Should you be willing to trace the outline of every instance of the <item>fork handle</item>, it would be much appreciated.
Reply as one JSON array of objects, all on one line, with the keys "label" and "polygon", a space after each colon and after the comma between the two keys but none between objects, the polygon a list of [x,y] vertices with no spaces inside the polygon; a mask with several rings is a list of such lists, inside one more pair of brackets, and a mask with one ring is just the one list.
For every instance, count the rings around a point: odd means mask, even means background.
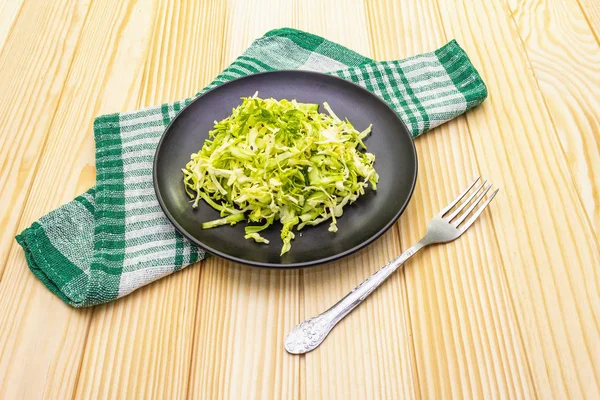
[{"label": "fork handle", "polygon": [[405,262],[418,251],[426,245],[423,241],[419,241],[399,256],[380,269],[360,284],[334,305],[326,311],[314,317],[308,319],[293,328],[285,339],[285,347],[288,352],[294,354],[301,354],[309,352],[319,346],[335,325],[361,303],[393,273]]}]

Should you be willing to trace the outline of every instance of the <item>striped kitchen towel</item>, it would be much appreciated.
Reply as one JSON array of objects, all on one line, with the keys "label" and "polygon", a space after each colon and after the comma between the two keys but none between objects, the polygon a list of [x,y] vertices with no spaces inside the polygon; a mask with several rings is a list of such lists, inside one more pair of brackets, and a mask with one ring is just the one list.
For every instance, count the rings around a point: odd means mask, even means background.
[{"label": "striped kitchen towel", "polygon": [[[177,233],[162,212],[155,196],[152,180],[152,162],[157,144],[165,128],[181,109],[194,99],[190,98],[137,111],[100,116],[94,122],[96,150],[97,186],[41,218],[15,238],[24,249],[29,268],[49,289],[67,303],[76,307],[90,306],[111,301],[204,258],[207,254]],[[435,51],[398,61],[377,62],[321,37],[294,29],[285,28],[270,31],[258,39],[208,86],[201,91],[199,95],[228,81],[257,72],[286,69],[300,69],[329,73],[359,84],[384,99],[401,117],[415,137],[461,114],[482,102],[487,96],[486,86],[461,47],[454,40]]]}]

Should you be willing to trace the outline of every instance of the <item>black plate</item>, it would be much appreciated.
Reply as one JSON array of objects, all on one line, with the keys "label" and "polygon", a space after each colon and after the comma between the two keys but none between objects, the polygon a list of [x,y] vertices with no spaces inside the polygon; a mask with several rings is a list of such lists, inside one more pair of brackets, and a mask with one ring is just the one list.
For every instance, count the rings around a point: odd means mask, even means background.
[{"label": "black plate", "polygon": [[[369,244],[390,228],[403,212],[412,195],[417,175],[417,158],[412,138],[403,122],[388,105],[366,89],[336,77],[307,71],[274,71],[244,77],[222,85],[197,98],[179,113],[166,130],[159,142],[154,161],[154,185],[159,202],[165,213],[177,229],[190,240],[209,252],[234,261],[251,265],[282,268],[308,266],[327,262],[347,255]],[[190,159],[190,155],[200,149],[215,121],[227,117],[233,108],[241,103],[240,97],[252,96],[257,90],[261,98],[294,99],[300,102],[322,103],[327,101],[340,118],[347,117],[359,131],[373,124],[372,134],[365,141],[369,151],[376,155],[375,167],[380,177],[377,192],[370,190],[353,204],[344,208],[344,215],[338,219],[338,233],[328,232],[329,223],[303,228],[301,236],[297,233],[289,252],[280,257],[281,241],[279,234],[281,226],[278,222],[260,234],[270,240],[269,246],[244,239],[244,223],[203,230],[200,223],[219,218],[219,213],[202,201],[197,209],[193,209],[185,192],[181,170]]]}]

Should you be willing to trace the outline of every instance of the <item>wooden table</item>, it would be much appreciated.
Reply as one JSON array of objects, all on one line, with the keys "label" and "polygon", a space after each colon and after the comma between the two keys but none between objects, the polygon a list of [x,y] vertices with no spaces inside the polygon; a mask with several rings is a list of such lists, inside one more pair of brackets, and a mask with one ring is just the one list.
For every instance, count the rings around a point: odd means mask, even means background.
[{"label": "wooden table", "polygon": [[[0,0],[0,236],[0,399],[75,398],[333,398],[600,398],[600,8],[595,0],[501,0],[497,1],[411,0],[343,1],[246,0],[173,2],[167,0],[77,1]],[[31,274],[13,237],[30,223],[95,184],[92,120],[98,114],[130,110],[190,96],[204,86],[255,39],[267,31],[283,25],[314,32],[377,59],[396,59],[435,49],[455,37],[466,50],[488,84],[490,96],[481,107],[415,140],[420,160],[418,186],[409,207],[393,230],[362,252],[335,263],[305,270],[277,271],[235,265],[215,257],[148,286],[114,303],[80,311],[64,305]],[[337,327],[320,349],[305,356],[289,356],[283,349],[283,336],[295,323],[322,310],[419,237],[429,217],[480,172],[502,189],[489,210],[461,240],[422,252]]]}]

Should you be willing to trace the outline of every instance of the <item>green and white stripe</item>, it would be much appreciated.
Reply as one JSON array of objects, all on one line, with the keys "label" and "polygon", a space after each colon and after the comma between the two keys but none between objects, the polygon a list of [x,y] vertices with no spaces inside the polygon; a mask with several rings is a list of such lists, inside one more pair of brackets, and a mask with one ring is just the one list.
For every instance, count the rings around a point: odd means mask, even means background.
[{"label": "green and white stripe", "polygon": [[[23,247],[30,269],[49,289],[70,305],[78,307],[90,306],[111,301],[206,257],[206,253],[192,244],[175,231],[160,209],[152,185],[152,163],[156,146],[165,128],[183,107],[191,102],[190,98],[133,112],[100,116],[94,123],[96,148],[97,185],[71,202],[49,213],[17,236],[17,240]],[[398,61],[377,62],[337,44],[305,32],[287,28],[271,31],[257,40],[210,84],[197,95],[228,81],[259,72],[284,69],[299,69],[329,73],[361,85],[382,98],[399,114],[415,137],[461,114],[482,102],[488,96],[484,83],[460,46],[454,41],[433,52]]]}]

